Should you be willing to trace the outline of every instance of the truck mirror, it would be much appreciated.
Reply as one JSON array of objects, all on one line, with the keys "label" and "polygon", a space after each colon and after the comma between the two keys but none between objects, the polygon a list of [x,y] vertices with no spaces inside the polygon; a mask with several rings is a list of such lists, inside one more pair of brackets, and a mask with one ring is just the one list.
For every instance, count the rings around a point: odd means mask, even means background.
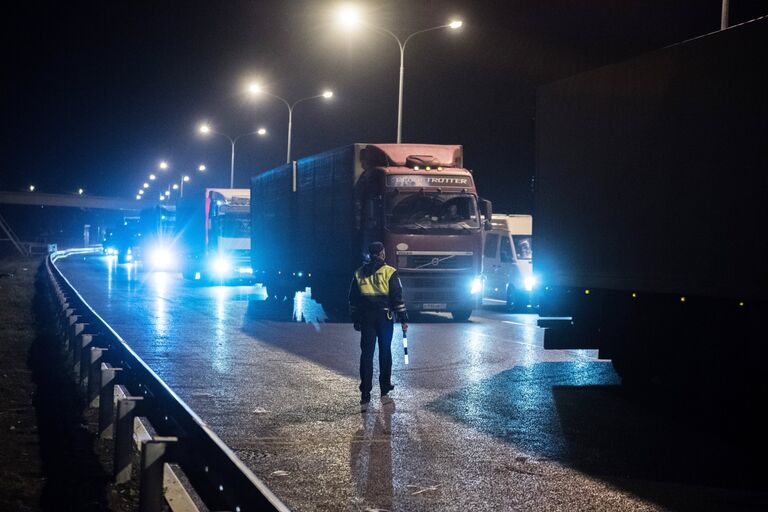
[{"label": "truck mirror", "polygon": [[490,221],[492,217],[492,204],[490,201],[480,198],[479,201],[479,205],[480,213],[484,216],[487,221]]},{"label": "truck mirror", "polygon": [[486,219],[483,224],[484,228],[484,230],[488,231],[492,229],[492,224],[490,220]]}]

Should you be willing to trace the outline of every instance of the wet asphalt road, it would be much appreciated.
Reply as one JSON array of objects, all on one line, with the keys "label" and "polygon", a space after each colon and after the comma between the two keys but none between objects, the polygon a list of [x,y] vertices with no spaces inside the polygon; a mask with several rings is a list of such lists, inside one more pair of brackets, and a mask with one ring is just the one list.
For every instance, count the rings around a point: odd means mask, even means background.
[{"label": "wet asphalt road", "polygon": [[197,286],[172,273],[145,273],[102,257],[72,257],[57,263],[87,301],[289,507],[296,510],[768,510],[766,486],[754,475],[748,450],[675,401],[661,405],[623,389],[609,362],[598,360],[591,351],[543,351],[541,334],[532,315],[512,315],[489,307],[474,315],[469,323],[459,325],[440,315],[428,315],[409,330],[410,365],[404,366],[399,328],[393,342],[394,405],[381,406],[375,389],[370,411],[360,414],[357,369],[360,341],[349,323],[323,322],[324,312],[308,297],[299,293],[293,305],[269,307],[259,286]]}]

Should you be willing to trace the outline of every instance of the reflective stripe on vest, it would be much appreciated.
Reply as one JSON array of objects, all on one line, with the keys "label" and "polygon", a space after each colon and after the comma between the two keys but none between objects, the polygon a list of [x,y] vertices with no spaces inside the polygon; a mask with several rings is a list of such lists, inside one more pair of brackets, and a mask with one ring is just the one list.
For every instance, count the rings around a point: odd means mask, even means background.
[{"label": "reflective stripe on vest", "polygon": [[395,268],[388,265],[384,265],[371,275],[364,276],[362,272],[362,268],[357,270],[355,274],[355,278],[361,295],[366,296],[389,296],[389,281],[392,275],[396,272]]}]

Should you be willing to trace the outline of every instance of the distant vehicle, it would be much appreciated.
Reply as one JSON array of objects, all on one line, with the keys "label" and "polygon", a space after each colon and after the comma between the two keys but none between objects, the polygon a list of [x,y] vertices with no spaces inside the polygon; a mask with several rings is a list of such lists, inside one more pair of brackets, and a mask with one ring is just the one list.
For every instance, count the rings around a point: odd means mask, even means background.
[{"label": "distant vehicle", "polygon": [[253,280],[253,273],[251,265],[250,189],[211,188],[199,189],[190,188],[178,203],[176,212],[175,233],[175,247],[178,252],[182,274],[186,279],[202,281]]},{"label": "distant vehicle", "polygon": [[461,145],[388,144],[354,144],[302,159],[252,177],[253,266],[259,278],[264,280],[270,296],[281,298],[310,286],[314,299],[326,305],[345,303],[351,275],[365,257],[367,244],[378,239],[385,244],[387,263],[397,268],[404,288],[404,299],[410,311],[447,311],[458,321],[466,321],[479,303],[482,293],[482,245],[484,228],[490,229],[491,203],[478,198],[472,173],[463,167]]},{"label": "distant vehicle", "polygon": [[102,242],[102,250],[105,255],[116,256],[118,263],[131,263],[136,259],[139,252],[138,246],[140,242],[141,232],[139,226],[140,222],[138,217],[124,217],[122,223],[108,230]]},{"label": "distant vehicle", "polygon": [[536,281],[533,271],[532,226],[532,215],[492,214],[492,230],[486,234],[483,265],[485,280],[484,297],[505,301],[509,310],[519,310],[536,304],[533,299]]},{"label": "distant vehicle", "polygon": [[176,243],[176,205],[158,205],[157,206],[141,210],[140,215],[141,248],[140,255],[143,267],[147,269],[164,271],[175,270],[179,269],[179,249]]},{"label": "distant vehicle", "polygon": [[616,370],[626,381],[672,381],[709,382],[732,390],[764,389],[767,348],[764,322],[768,316],[768,210],[766,177],[768,118],[768,74],[760,63],[768,62],[768,17],[752,21],[546,85],[538,90],[536,118],[537,159],[535,201],[537,274],[542,282],[539,326],[545,327],[544,348],[598,349],[600,358],[611,359]]}]

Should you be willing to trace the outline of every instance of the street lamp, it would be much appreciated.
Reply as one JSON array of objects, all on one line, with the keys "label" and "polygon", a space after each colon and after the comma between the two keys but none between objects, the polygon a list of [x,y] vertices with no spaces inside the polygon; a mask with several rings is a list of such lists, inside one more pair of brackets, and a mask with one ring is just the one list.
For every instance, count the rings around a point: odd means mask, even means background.
[{"label": "street lamp", "polygon": [[[219,135],[226,138],[230,142],[231,146],[230,188],[234,188],[234,173],[235,151],[236,142],[242,137],[250,135],[257,135],[262,136],[266,135],[267,131],[265,128],[259,128],[255,131],[241,134],[233,138],[226,134],[213,130],[210,125],[206,123],[200,124],[198,129],[199,133],[205,136],[212,134]],[[206,170],[206,166],[201,164],[197,169],[202,172]]]},{"label": "street lamp", "polygon": [[299,99],[295,101],[291,104],[284,98],[268,92],[258,83],[251,83],[248,87],[249,92],[254,95],[264,94],[270,96],[283,102],[288,109],[289,116],[288,123],[287,150],[286,164],[291,162],[291,147],[292,119],[293,111],[296,105],[300,103],[308,100],[320,98],[329,99],[333,96],[333,92],[329,90],[325,90],[320,94]]},{"label": "street lamp", "polygon": [[83,195],[84,191],[84,189],[83,188],[79,188],[77,193],[79,194],[77,195]]},{"label": "street lamp", "polygon": [[357,10],[350,6],[346,6],[337,11],[337,21],[339,25],[347,30],[351,30],[360,26],[364,26],[369,28],[376,32],[392,37],[398,44],[400,51],[400,60],[399,79],[398,102],[397,143],[401,143],[402,116],[403,104],[404,62],[404,56],[406,47],[411,38],[417,35],[446,28],[454,30],[461,28],[463,26],[463,22],[459,20],[453,20],[446,24],[432,27],[414,32],[408,35],[403,41],[391,31],[387,29],[372,25],[364,21]]},{"label": "street lamp", "polygon": [[206,171],[207,168],[206,167],[204,164],[200,164],[198,167],[198,171],[202,172]]},{"label": "street lamp", "polygon": [[140,200],[142,197],[141,195],[136,195],[136,200]]},{"label": "street lamp", "polygon": [[169,164],[165,161],[161,161],[159,164],[159,168],[163,170],[167,170],[169,168]]},{"label": "street lamp", "polygon": [[152,181],[156,180],[156,175],[154,174],[150,174],[149,176],[149,180]]},{"label": "street lamp", "polygon": [[32,192],[36,191],[35,190],[35,186],[34,185],[30,185],[29,187],[29,191]]}]

